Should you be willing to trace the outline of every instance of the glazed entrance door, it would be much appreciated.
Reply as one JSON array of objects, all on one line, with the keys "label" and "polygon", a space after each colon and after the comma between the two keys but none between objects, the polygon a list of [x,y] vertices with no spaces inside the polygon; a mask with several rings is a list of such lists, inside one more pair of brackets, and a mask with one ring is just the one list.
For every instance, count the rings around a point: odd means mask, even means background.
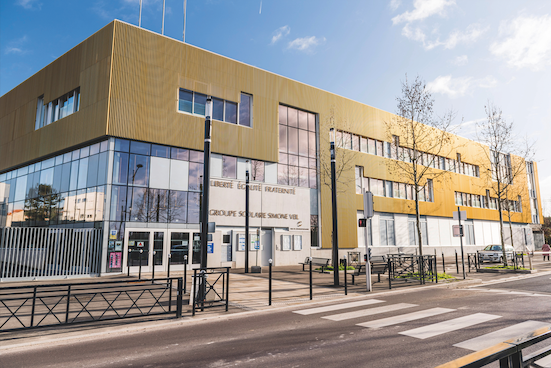
[{"label": "glazed entrance door", "polygon": [[151,231],[144,231],[141,229],[136,231],[128,229],[125,235],[125,248],[127,256],[127,267],[130,267],[130,272],[135,273],[139,272],[140,264],[142,273],[151,271],[150,266],[152,264],[151,255]]}]

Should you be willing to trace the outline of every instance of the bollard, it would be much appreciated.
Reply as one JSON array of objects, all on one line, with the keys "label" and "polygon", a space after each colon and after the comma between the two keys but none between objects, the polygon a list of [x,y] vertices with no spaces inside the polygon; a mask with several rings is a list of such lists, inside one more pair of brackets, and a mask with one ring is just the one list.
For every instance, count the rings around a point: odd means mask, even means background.
[{"label": "bollard", "polygon": [[[170,252],[168,255],[167,275],[167,278],[170,278],[170,272],[171,256],[172,256]],[[184,290],[185,288],[185,283],[184,285]]]},{"label": "bollard", "polygon": [[269,259],[269,306],[273,305],[272,304],[272,261],[273,263],[272,259]]},{"label": "bollard", "polygon": [[445,261],[444,254],[442,251],[442,263],[443,273],[446,273],[445,266]]},{"label": "bollard", "polygon": [[141,280],[142,261],[142,255],[143,251],[144,250],[140,249],[139,254],[139,279]]},{"label": "bollard", "polygon": [[178,318],[182,317],[183,290],[182,283],[183,285],[182,278],[178,278],[177,283],[178,290],[177,291],[177,300],[176,317]]},{"label": "bollard", "polygon": [[187,255],[184,255],[184,289],[183,289],[185,294],[186,293],[187,277]]},{"label": "bollard", "polygon": [[310,299],[311,301],[313,298],[312,281],[312,257],[310,257],[309,264],[309,275]]},{"label": "bollard", "polygon": [[155,257],[156,251],[153,251],[153,255],[152,268],[152,284],[154,283],[155,273]]},{"label": "bollard", "polygon": [[468,253],[468,271],[470,274],[471,268],[471,257]]},{"label": "bollard", "polygon": [[434,274],[436,279],[436,283],[438,283],[438,279],[437,264],[437,258],[435,254],[434,261]]},{"label": "bollard", "polygon": [[456,267],[456,271],[458,275],[459,273],[458,257],[457,251],[456,249],[455,251],[455,255]]},{"label": "bollard", "polygon": [[392,273],[391,266],[392,268],[392,263],[390,259],[391,258],[388,258],[387,263],[387,267],[389,274],[388,278],[389,284],[389,289],[391,289],[391,281]]},{"label": "bollard", "polygon": [[345,258],[343,258],[344,268],[344,279],[345,295],[347,295],[347,259]]},{"label": "bollard", "polygon": [[127,263],[127,275],[129,278],[130,274],[130,255],[132,251],[129,248],[128,252]]}]

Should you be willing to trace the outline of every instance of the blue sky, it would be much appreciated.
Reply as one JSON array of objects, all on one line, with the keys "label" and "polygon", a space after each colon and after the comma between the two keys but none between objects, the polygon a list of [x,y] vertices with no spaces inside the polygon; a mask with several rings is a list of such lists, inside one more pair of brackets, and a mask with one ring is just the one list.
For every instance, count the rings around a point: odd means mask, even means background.
[{"label": "blue sky", "polygon": [[[499,0],[471,1],[440,0],[340,1],[310,0],[306,1],[270,0],[187,0],[186,42],[217,53],[393,113],[401,83],[407,73],[410,77],[421,76],[432,90],[438,112],[451,108],[457,112],[457,123],[463,120],[460,135],[476,140],[476,122],[484,118],[484,106],[489,101],[502,108],[507,120],[514,121],[517,133],[535,141],[542,199],[547,215],[551,215],[551,157],[548,146],[551,139],[551,1],[511,1]],[[4,94],[114,19],[138,25],[139,0],[94,0],[73,2],[48,0],[2,0],[0,4],[0,95]],[[165,35],[181,40],[183,27],[183,0],[166,0]],[[161,33],[162,0],[143,0],[142,27]]]}]

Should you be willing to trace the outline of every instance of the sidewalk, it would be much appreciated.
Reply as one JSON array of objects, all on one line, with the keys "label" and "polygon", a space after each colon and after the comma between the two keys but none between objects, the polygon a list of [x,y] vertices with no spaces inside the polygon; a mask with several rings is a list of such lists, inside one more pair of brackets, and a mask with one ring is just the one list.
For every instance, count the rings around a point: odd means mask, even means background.
[{"label": "sidewalk", "polygon": [[[183,318],[178,320],[171,316],[151,317],[143,317],[121,320],[94,322],[63,326],[63,325],[7,332],[0,332],[0,351],[24,344],[42,343],[46,339],[59,339],[65,336],[80,336],[97,333],[103,329],[108,332],[114,328],[118,331],[157,326],[178,321],[184,323],[197,319],[226,316],[247,311],[262,311],[300,304],[365,296],[389,291],[387,275],[381,275],[381,282],[377,282],[377,275],[372,275],[373,285],[373,293],[367,293],[365,274],[356,278],[356,285],[352,285],[350,274],[348,276],[348,297],[344,296],[344,272],[340,272],[340,287],[333,287],[333,274],[314,271],[312,275],[313,285],[313,298],[310,302],[309,275],[308,268],[302,272],[302,265],[290,266],[272,267],[272,305],[268,305],[268,268],[264,266],[259,274],[245,274],[243,269],[232,269],[230,275],[229,311],[225,312],[223,307],[210,309],[191,317],[191,306],[188,305],[192,271],[188,271],[187,284],[187,292],[184,296]],[[474,269],[467,273],[467,279],[463,280],[461,263],[459,263],[459,275],[456,267],[455,258],[445,258],[446,273],[456,278],[451,280],[439,280],[438,284],[431,282],[421,285],[417,282],[404,282],[393,284],[391,289],[395,292],[421,290],[428,287],[437,287],[458,288],[515,277],[526,277],[527,275],[508,273],[477,273]],[[136,281],[137,276],[116,275],[96,278],[59,280],[57,283],[77,283],[122,280]],[[539,272],[551,271],[551,263],[539,260],[533,260],[533,268]],[[56,283],[51,280],[0,284],[0,289],[10,286],[44,284]],[[171,272],[170,277],[182,277],[184,272]],[[166,273],[156,272],[155,278],[166,277]],[[439,273],[442,273],[441,257],[437,266]],[[143,279],[149,278],[151,274],[142,274]],[[527,259],[525,265],[528,267]]]}]

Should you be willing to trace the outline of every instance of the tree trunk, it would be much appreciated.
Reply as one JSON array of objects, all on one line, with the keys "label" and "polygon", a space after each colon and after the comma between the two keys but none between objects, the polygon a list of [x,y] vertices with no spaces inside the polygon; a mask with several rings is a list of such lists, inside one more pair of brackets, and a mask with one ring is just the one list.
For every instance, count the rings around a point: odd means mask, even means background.
[{"label": "tree trunk", "polygon": [[500,228],[500,232],[502,249],[503,265],[506,266],[508,265],[505,248],[505,245],[503,233],[504,232],[502,206],[502,194],[500,189],[499,177],[497,181],[498,189],[497,193],[498,195],[498,200],[497,200],[499,216]]}]

